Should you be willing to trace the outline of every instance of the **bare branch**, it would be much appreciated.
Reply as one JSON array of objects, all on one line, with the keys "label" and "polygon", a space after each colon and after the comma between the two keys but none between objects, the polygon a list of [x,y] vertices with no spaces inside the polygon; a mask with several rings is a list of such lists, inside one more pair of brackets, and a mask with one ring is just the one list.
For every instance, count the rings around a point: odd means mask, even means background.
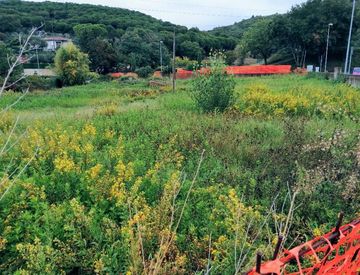
[{"label": "bare branch", "polygon": [[28,167],[30,164],[35,158],[39,149],[40,148],[37,148],[34,154],[31,158],[21,170],[16,176],[15,178],[11,180],[10,185],[9,185],[1,196],[0,198],[0,202],[1,202],[13,185],[16,180],[21,176]]},{"label": "bare branch", "polygon": [[[12,74],[14,73],[15,68],[21,64],[21,60],[24,53],[27,52],[27,48],[29,44],[31,38],[32,38],[36,31],[43,27],[43,25],[40,25],[42,26],[32,28],[24,43],[22,43],[21,39],[21,35],[19,35],[19,41],[21,46],[18,54],[13,62],[9,61],[12,60],[8,58],[9,68],[9,69],[5,77],[1,87],[0,90],[0,97],[6,89],[10,87],[15,84],[8,83]],[[19,81],[15,81],[16,83]]]}]

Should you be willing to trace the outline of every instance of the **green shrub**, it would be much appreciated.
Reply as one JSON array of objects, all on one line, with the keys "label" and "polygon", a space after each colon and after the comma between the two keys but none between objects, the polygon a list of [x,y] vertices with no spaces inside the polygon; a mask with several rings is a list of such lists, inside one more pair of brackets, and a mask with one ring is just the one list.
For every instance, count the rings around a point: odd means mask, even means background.
[{"label": "green shrub", "polygon": [[89,60],[87,54],[83,53],[73,44],[69,43],[58,50],[55,57],[55,67],[58,74],[64,85],[72,86],[73,85],[80,85],[85,83],[90,73],[89,68]]},{"label": "green shrub", "polygon": [[32,92],[32,90],[49,90],[56,87],[55,77],[44,77],[33,75],[35,76],[30,76],[26,78],[26,84]]},{"label": "green shrub", "polygon": [[119,78],[119,82],[121,83],[126,82],[126,83],[131,82],[129,83],[133,82],[136,82],[136,78],[135,78],[132,76],[123,76]]},{"label": "green shrub", "polygon": [[210,65],[211,65],[209,73],[199,76],[192,80],[191,84],[191,88],[192,94],[197,104],[203,111],[207,112],[218,111],[222,112],[232,104],[234,96],[235,82],[233,78],[226,73],[225,69],[225,65],[224,58],[222,53],[214,53],[210,58]]},{"label": "green shrub", "polygon": [[142,67],[134,71],[139,75],[139,77],[143,78],[147,78],[148,77],[153,73],[153,69],[149,66],[145,66],[147,67]]},{"label": "green shrub", "polygon": [[186,70],[193,70],[198,66],[198,62],[194,60],[190,60],[190,59],[186,57],[182,58],[180,57],[176,57],[175,62],[176,60],[176,67],[178,68],[182,68]]},{"label": "green shrub", "polygon": [[314,72],[309,72],[306,76],[307,79],[315,79],[324,80],[328,79],[327,76],[328,75],[324,73]]}]

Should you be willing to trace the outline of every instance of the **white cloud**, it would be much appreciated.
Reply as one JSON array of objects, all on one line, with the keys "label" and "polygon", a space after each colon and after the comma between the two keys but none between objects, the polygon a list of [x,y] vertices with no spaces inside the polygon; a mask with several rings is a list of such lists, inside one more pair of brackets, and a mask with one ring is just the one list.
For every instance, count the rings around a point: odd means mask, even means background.
[{"label": "white cloud", "polygon": [[[177,24],[189,27],[197,27],[203,30],[207,30],[219,26],[229,25],[255,15],[268,15],[276,13],[284,13],[289,10],[292,6],[306,1],[304,0],[223,0],[222,1],[216,0],[184,0],[180,1],[176,0],[109,0],[105,1],[101,0],[71,0],[70,2],[96,4],[104,5],[108,6],[125,8],[142,12],[157,18]],[[58,0],[55,2],[67,2],[64,0]],[[44,0],[32,0],[40,2]]]}]

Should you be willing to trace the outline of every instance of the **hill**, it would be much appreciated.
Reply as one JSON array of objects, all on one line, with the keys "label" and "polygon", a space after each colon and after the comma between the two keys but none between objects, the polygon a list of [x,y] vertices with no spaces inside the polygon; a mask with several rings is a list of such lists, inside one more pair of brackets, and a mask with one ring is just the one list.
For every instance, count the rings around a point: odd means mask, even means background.
[{"label": "hill", "polygon": [[270,18],[274,16],[252,16],[251,18],[243,20],[232,25],[222,27],[218,27],[208,32],[211,34],[213,34],[217,36],[231,37],[235,38],[240,39],[247,30],[254,24],[260,20],[264,18]]},{"label": "hill", "polygon": [[172,49],[172,40],[174,28],[177,34],[178,47],[177,50],[179,55],[188,54],[190,58],[196,59],[197,55],[204,56],[213,48],[227,50],[233,49],[236,45],[236,40],[232,38],[220,36],[205,32],[202,32],[195,28],[189,29],[185,27],[162,21],[142,13],[125,9],[85,4],[45,2],[38,3],[18,0],[6,0],[0,2],[0,39],[5,40],[11,33],[16,32],[24,31],[34,26],[38,26],[44,22],[44,31],[48,33],[54,33],[74,35],[74,26],[81,24],[101,24],[105,26],[109,35],[109,39],[115,40],[120,39],[129,31],[140,29],[149,34],[150,39],[158,41],[162,40],[168,49]]},{"label": "hill", "polygon": [[[99,45],[110,52],[109,56],[115,57],[104,72],[127,68],[134,70],[149,66],[153,69],[160,67],[160,57],[159,42],[163,41],[164,48],[163,55],[164,67],[170,64],[170,53],[172,49],[173,33],[175,28],[177,41],[176,52],[177,56],[184,57],[200,62],[210,53],[211,49],[218,49],[228,52],[228,63],[239,62],[248,56],[261,60],[267,60],[271,63],[290,63],[295,66],[303,66],[308,63],[324,67],[329,22],[333,24],[330,31],[328,64],[330,68],[341,65],[345,56],[351,10],[351,0],[310,0],[300,5],[295,6],[286,14],[266,16],[256,16],[231,25],[204,32],[196,28],[188,28],[159,20],[139,12],[124,9],[83,4],[45,2],[38,3],[18,0],[0,1],[0,40],[13,47],[18,45],[18,38],[17,33],[25,31],[33,26],[37,26],[44,22],[43,31],[47,34],[65,34],[76,39],[74,26],[87,24],[101,25],[105,34],[101,39],[102,43],[96,42],[88,46]],[[357,11],[354,26],[353,45],[355,49],[353,59],[353,65],[357,67],[360,63],[359,47],[360,43],[360,32],[356,23],[360,19]],[[238,44],[243,52],[233,51]],[[90,56],[91,62],[95,60],[95,56]],[[81,49],[91,55],[88,49]],[[98,71],[98,66],[94,66],[93,70]],[[100,48],[95,52],[103,52]]]}]

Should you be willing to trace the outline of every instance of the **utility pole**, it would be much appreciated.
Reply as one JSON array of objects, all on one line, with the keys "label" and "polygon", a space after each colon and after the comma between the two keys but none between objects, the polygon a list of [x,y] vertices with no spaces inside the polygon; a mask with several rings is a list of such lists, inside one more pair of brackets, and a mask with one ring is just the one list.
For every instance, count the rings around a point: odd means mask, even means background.
[{"label": "utility pole", "polygon": [[39,58],[38,51],[38,47],[40,46],[36,45],[35,47],[37,60],[37,65],[38,69],[40,69]]},{"label": "utility pole", "polygon": [[[323,71],[323,66],[322,65],[323,65],[323,55],[321,55],[321,57],[320,57],[320,72],[322,72]],[[324,70],[325,71],[325,70]]]},{"label": "utility pole", "polygon": [[175,54],[176,48],[176,36],[175,29],[174,27],[173,40],[173,64],[172,68],[173,76],[172,82],[173,86],[173,92],[175,92],[176,86],[176,71],[175,64],[176,66],[175,62],[176,52]]},{"label": "utility pole", "polygon": [[349,33],[347,49],[346,55],[345,66],[344,73],[347,74],[348,74],[350,70],[349,65],[349,57],[350,53],[351,41],[352,32],[354,16],[356,3],[356,0],[353,0],[353,5],[351,19]]},{"label": "utility pole", "polygon": [[163,41],[161,41],[159,42],[160,46],[160,61],[161,75],[163,72],[163,60],[162,51],[162,47]]},{"label": "utility pole", "polygon": [[352,59],[354,51],[354,47],[351,47],[351,51],[349,61],[349,73],[351,73]]},{"label": "utility pole", "polygon": [[325,62],[324,72],[327,72],[328,55],[329,46],[330,30],[330,29],[333,25],[333,23],[329,23],[328,26],[327,41],[326,51]]}]

